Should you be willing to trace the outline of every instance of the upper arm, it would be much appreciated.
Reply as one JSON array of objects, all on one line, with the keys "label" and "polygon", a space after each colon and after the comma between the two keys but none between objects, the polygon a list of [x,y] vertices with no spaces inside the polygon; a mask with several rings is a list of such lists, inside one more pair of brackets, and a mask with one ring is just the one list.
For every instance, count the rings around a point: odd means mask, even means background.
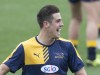
[{"label": "upper arm", "polygon": [[75,75],[87,75],[85,70],[84,67],[79,70],[80,71],[75,72]]},{"label": "upper arm", "polygon": [[24,53],[23,46],[21,45],[19,45],[10,55],[3,63],[9,67],[10,68],[10,72],[14,73],[24,65]]},{"label": "upper arm", "polygon": [[9,73],[10,69],[7,65],[3,64],[1,64],[0,67],[0,75],[5,75],[8,71]]},{"label": "upper arm", "polygon": [[78,71],[83,67],[84,67],[84,64],[81,58],[75,48],[70,42],[69,44],[69,50],[68,63],[70,70],[74,73]]}]

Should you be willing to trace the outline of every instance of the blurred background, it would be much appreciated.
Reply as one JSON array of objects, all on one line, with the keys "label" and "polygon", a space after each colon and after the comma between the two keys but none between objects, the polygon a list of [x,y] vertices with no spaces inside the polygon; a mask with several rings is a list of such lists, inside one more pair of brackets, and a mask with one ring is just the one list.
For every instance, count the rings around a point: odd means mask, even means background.
[{"label": "blurred background", "polygon": [[[32,37],[37,35],[39,31],[39,28],[36,17],[37,13],[41,7],[47,4],[53,4],[58,6],[60,10],[62,17],[64,25],[62,31],[61,36],[67,39],[68,35],[68,28],[71,16],[71,13],[70,8],[68,2],[68,0],[0,0],[0,62],[1,64],[4,59],[5,61],[5,59],[13,50],[19,43],[28,39]],[[86,33],[85,35],[86,31],[85,29],[86,25],[86,21],[85,14],[83,14],[84,16],[83,15],[83,20],[80,31],[79,44],[78,49],[77,49],[82,58],[85,64],[86,60],[87,54],[86,45],[86,41],[85,43],[86,37]],[[86,70],[88,75],[92,75],[99,74],[100,72],[99,73],[100,69],[100,65],[99,67],[89,67],[85,66]],[[9,73],[6,75],[21,75],[21,70],[18,71],[14,74]],[[69,69],[68,75],[73,75],[70,71]],[[97,52],[100,53],[99,49]]]}]

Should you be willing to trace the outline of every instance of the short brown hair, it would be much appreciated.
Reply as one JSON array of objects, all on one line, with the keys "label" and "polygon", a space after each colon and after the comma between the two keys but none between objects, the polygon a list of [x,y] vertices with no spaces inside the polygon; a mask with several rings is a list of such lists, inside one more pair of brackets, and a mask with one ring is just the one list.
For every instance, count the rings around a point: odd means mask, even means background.
[{"label": "short brown hair", "polygon": [[55,5],[48,5],[44,6],[44,7],[40,9],[39,13],[37,15],[37,20],[40,26],[41,29],[43,26],[43,21],[47,21],[51,22],[52,18],[53,18],[52,15],[52,14],[60,12],[59,11],[58,7],[55,6]]}]

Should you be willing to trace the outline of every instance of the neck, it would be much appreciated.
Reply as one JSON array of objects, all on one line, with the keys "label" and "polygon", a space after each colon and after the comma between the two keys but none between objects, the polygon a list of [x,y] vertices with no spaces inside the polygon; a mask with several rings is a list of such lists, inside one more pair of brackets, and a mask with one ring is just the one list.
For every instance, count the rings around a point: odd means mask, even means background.
[{"label": "neck", "polygon": [[41,43],[45,45],[50,45],[56,40],[52,38],[51,38],[48,36],[44,34],[41,34],[41,33],[37,36],[37,40]]}]

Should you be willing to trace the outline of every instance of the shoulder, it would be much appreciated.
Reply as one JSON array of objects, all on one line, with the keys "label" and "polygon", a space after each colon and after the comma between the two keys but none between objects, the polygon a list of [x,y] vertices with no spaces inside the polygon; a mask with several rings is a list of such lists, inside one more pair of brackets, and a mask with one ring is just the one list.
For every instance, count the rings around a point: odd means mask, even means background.
[{"label": "shoulder", "polygon": [[60,38],[56,40],[59,42],[59,43],[68,47],[73,47],[74,46],[72,42],[70,41],[72,40],[68,40],[63,38]]},{"label": "shoulder", "polygon": [[23,45],[24,49],[25,50],[33,48],[34,47],[38,47],[42,45],[38,43],[36,37],[33,37],[29,39],[20,43]]},{"label": "shoulder", "polygon": [[22,42],[21,43],[21,44],[25,44],[30,43],[35,41],[35,37],[33,37],[29,39]]},{"label": "shoulder", "polygon": [[71,41],[64,38],[58,38],[60,39],[56,39],[58,40],[66,42],[71,42]]},{"label": "shoulder", "polygon": [[37,45],[38,43],[35,37],[33,37],[29,39],[20,43],[24,46]]},{"label": "shoulder", "polygon": [[56,40],[63,43],[67,43],[68,45],[68,43],[72,44],[71,40],[68,40],[63,38],[60,38]]}]

